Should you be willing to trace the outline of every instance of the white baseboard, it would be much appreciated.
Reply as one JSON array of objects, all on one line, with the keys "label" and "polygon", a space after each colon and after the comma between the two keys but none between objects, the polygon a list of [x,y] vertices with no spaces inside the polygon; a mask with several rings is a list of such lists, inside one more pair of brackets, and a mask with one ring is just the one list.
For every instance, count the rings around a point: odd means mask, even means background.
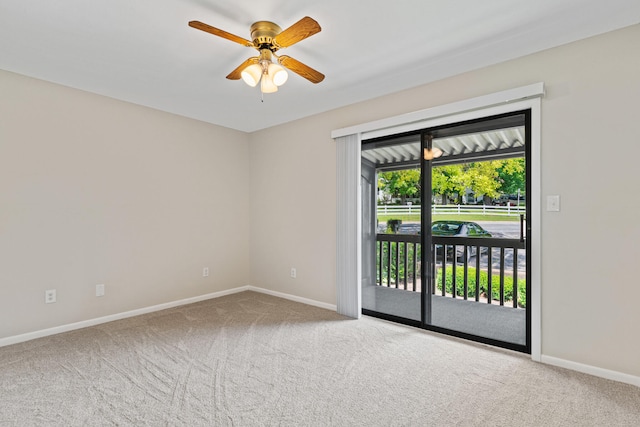
[{"label": "white baseboard", "polygon": [[640,388],[640,377],[615,371],[571,361],[550,356],[542,355],[541,358],[541,362],[547,364],[568,369],[615,381],[634,385]]},{"label": "white baseboard", "polygon": [[337,311],[337,306],[333,304],[329,304],[289,294],[274,291],[262,288],[251,286],[247,286],[248,290],[266,294],[301,303],[326,309],[333,311]]},{"label": "white baseboard", "polygon": [[79,329],[96,325],[149,313],[211,299],[249,290],[249,286],[245,286],[236,288],[207,294],[170,302],[105,316],[55,327],[4,338],[0,338],[0,347],[19,343],[39,338]]},{"label": "white baseboard", "polygon": [[336,306],[304,298],[252,286],[244,286],[236,288],[212,293],[156,305],[134,310],[73,323],[4,338],[0,338],[0,347],[11,345],[61,333],[75,330],[109,322],[176,307],[246,291],[254,291],[314,306],[336,311]]}]

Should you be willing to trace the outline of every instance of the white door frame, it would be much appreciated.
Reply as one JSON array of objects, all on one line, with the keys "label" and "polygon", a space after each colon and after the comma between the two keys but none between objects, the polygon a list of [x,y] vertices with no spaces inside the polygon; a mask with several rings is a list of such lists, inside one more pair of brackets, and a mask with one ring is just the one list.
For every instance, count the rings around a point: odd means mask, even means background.
[{"label": "white door frame", "polygon": [[[337,279],[337,305],[342,313],[356,317],[360,317],[361,299],[360,291],[353,288],[360,288],[360,277],[361,254],[359,240],[361,225],[361,211],[359,194],[360,152],[360,144],[362,140],[486,117],[523,110],[531,110],[531,196],[531,258],[531,309],[531,358],[539,362],[541,358],[541,162],[541,98],[544,94],[544,83],[534,84],[427,109],[336,130],[331,133],[332,138],[351,145],[348,156],[342,156],[343,150],[337,151],[337,168],[339,172],[337,214]],[[348,188],[345,189],[344,170],[352,170],[351,176],[359,178],[349,180]],[[346,198],[347,194],[354,196],[350,200]]]}]

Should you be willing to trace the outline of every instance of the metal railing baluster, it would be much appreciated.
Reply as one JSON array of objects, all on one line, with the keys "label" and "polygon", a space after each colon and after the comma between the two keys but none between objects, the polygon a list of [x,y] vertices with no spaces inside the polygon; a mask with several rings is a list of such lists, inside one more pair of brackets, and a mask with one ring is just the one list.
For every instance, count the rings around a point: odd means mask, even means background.
[{"label": "metal railing baluster", "polygon": [[391,288],[391,261],[392,243],[390,240],[388,243],[387,264],[387,286]]},{"label": "metal railing baluster", "polygon": [[407,284],[407,274],[408,262],[407,245],[407,241],[403,242],[403,247],[404,253],[403,253],[404,273],[403,277],[404,281],[404,289],[406,290],[408,289]]},{"label": "metal railing baluster", "polygon": [[476,246],[476,273],[475,294],[475,301],[479,303],[480,291],[480,265],[481,255],[480,246]]},{"label": "metal railing baluster", "polygon": [[395,242],[396,252],[396,257],[395,255],[396,261],[396,273],[394,276],[396,288],[398,288],[398,284],[400,277],[400,270],[399,266],[400,262],[400,242]]},{"label": "metal railing baluster", "polygon": [[513,283],[512,287],[513,291],[513,308],[518,308],[518,272],[517,274],[518,266],[518,248],[513,248]]},{"label": "metal railing baluster", "polygon": [[504,306],[505,297],[504,296],[505,287],[504,285],[505,273],[504,269],[505,265],[505,248],[501,246],[500,251],[500,282],[499,286],[500,292],[500,306]]},{"label": "metal railing baluster", "polygon": [[457,289],[457,277],[456,273],[457,263],[457,245],[453,245],[452,248],[453,249],[452,254],[452,298],[456,299]]},{"label": "metal railing baluster", "polygon": [[377,255],[377,262],[379,274],[378,277],[378,285],[382,286],[383,282],[383,247],[384,243],[383,241],[379,241],[379,251]]},{"label": "metal railing baluster", "polygon": [[468,274],[469,246],[465,245],[464,246],[463,253],[464,263],[464,267],[463,274],[464,278],[463,289],[463,296],[464,300],[468,300]]},{"label": "metal railing baluster", "polygon": [[437,259],[437,255],[436,250],[434,245],[432,245],[431,258],[432,258],[431,263],[432,268],[431,269],[431,276],[433,279],[433,285],[431,291],[432,295],[435,295],[436,289],[436,282],[435,284],[436,272],[437,268],[436,265]]},{"label": "metal railing baluster", "polygon": [[490,245],[488,248],[488,255],[487,270],[488,268],[487,275],[487,293],[488,291],[487,299],[487,303],[491,305],[492,303],[492,248]]},{"label": "metal railing baluster", "polygon": [[447,257],[447,253],[446,246],[442,246],[442,252],[443,250],[442,259],[441,274],[442,278],[441,283],[441,296],[445,296],[446,294],[446,271]]},{"label": "metal railing baluster", "polygon": [[417,267],[417,254],[418,244],[414,243],[413,244],[413,267],[412,271],[413,279],[413,289],[414,293],[416,291],[417,273],[418,268]]}]

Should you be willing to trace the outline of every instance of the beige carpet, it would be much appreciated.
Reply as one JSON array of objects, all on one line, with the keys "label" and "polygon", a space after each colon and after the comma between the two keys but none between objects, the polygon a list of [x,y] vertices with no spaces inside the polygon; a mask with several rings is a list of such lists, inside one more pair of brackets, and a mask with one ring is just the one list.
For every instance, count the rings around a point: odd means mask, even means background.
[{"label": "beige carpet", "polygon": [[258,426],[575,426],[640,426],[640,388],[531,362],[527,356],[462,341],[371,318],[348,320],[333,312],[256,293],[247,292],[6,347],[0,349],[0,426],[58,425],[63,426],[107,425]]}]

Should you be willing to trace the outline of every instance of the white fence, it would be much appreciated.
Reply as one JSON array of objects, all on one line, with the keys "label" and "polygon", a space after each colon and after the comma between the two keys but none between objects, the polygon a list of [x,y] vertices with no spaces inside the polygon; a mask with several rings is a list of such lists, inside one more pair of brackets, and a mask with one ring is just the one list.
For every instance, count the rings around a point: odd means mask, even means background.
[{"label": "white fence", "polygon": [[[526,213],[526,209],[524,205],[518,206],[502,206],[480,205],[432,205],[432,214],[488,215],[518,216]],[[421,206],[403,205],[377,205],[377,211],[378,215],[419,215],[421,212]]]}]

